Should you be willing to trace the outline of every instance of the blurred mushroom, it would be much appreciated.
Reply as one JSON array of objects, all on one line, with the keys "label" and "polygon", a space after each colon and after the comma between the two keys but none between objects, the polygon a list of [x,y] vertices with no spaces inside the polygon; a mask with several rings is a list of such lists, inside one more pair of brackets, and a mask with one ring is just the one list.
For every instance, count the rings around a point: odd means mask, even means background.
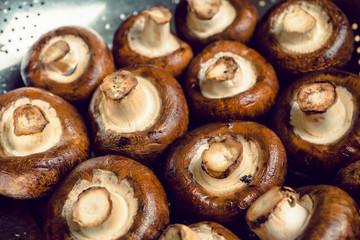
[{"label": "blurred mushroom", "polygon": [[267,240],[310,239],[327,239],[331,240],[340,239],[358,239],[360,236],[360,219],[358,206],[352,198],[345,192],[334,186],[324,185],[302,187],[295,191],[288,187],[274,187],[255,201],[248,210],[246,214],[246,221],[253,231],[257,234],[260,239]]},{"label": "blurred mushroom", "polygon": [[358,205],[360,202],[360,161],[358,160],[341,169],[340,170],[335,177],[335,185],[349,193],[356,201],[357,199]]},{"label": "blurred mushroom", "polygon": [[[219,222],[231,222],[241,218],[244,214],[246,209],[263,193],[272,187],[281,185],[285,179],[286,169],[286,159],[285,150],[279,138],[270,130],[264,126],[253,122],[232,122],[230,123],[214,123],[206,125],[191,131],[179,140],[168,156],[165,168],[165,181],[176,206],[201,219],[208,219]],[[222,164],[225,158],[229,160],[230,164]],[[207,162],[210,158],[212,162],[211,168]]]},{"label": "blurred mushroom", "polygon": [[241,42],[245,44],[249,43],[255,29],[258,18],[258,14],[255,6],[250,1],[246,0],[182,0],[177,7],[175,11],[175,25],[179,36],[191,45],[196,52],[201,51],[206,45],[219,40],[231,40]]},{"label": "blurred mushroom", "polygon": [[21,67],[21,74],[25,85],[37,87],[45,89],[73,103],[79,103],[86,102],[90,97],[97,86],[105,76],[113,72],[114,68],[113,58],[111,52],[102,38],[93,30],[81,27],[61,27],[44,34],[29,50],[22,62]]},{"label": "blurred mushroom", "polygon": [[200,53],[195,57],[189,66],[184,81],[184,91],[187,97],[192,116],[199,122],[210,121],[247,120],[255,120],[267,114],[273,105],[279,90],[278,80],[275,72],[273,68],[260,54],[240,43],[232,41],[219,41],[209,45]]},{"label": "blurred mushroom", "polygon": [[151,64],[162,68],[175,77],[179,77],[185,69],[192,58],[193,54],[191,47],[171,33],[170,28],[170,22],[172,15],[170,11],[163,7],[159,6],[148,9],[135,16],[132,16],[120,25],[115,34],[113,42],[113,53],[116,64],[119,67],[126,67],[135,64]]},{"label": "blurred mushroom", "polygon": [[188,123],[188,110],[185,98],[179,84],[171,75],[157,67],[146,65],[137,65],[122,69],[106,77],[94,94],[89,107],[89,117],[92,133],[94,149],[97,154],[104,155],[111,153],[126,156],[147,164],[152,163],[161,156],[171,143],[181,136],[186,132]]},{"label": "blurred mushroom", "polygon": [[294,170],[303,172],[311,176],[326,179],[329,175],[333,175],[341,168],[345,166],[349,163],[358,160],[360,156],[358,144],[358,136],[360,129],[358,117],[358,107],[360,100],[359,76],[351,73],[337,71],[308,74],[294,81],[281,95],[274,109],[272,120],[274,130],[282,140],[289,156],[289,167]]},{"label": "blurred mushroom", "polygon": [[320,1],[312,0],[290,0],[278,3],[268,12],[259,25],[257,36],[257,44],[260,51],[263,55],[268,57],[269,60],[280,73],[302,73],[344,66],[350,59],[354,46],[353,33],[349,21],[343,12],[329,0]]},{"label": "blurred mushroom", "polygon": [[41,89],[33,88],[20,88],[9,92],[0,96],[1,113],[0,120],[0,194],[13,198],[26,199],[38,198],[44,196],[49,193],[63,176],[72,169],[75,165],[89,157],[89,141],[85,124],[81,116],[75,108],[61,98]]},{"label": "blurred mushroom", "polygon": [[120,156],[111,155],[91,159],[79,165],[72,171],[55,191],[48,203],[45,211],[44,232],[47,240],[64,239],[157,239],[169,223],[169,210],[165,192],[160,182],[152,171],[136,161]]}]

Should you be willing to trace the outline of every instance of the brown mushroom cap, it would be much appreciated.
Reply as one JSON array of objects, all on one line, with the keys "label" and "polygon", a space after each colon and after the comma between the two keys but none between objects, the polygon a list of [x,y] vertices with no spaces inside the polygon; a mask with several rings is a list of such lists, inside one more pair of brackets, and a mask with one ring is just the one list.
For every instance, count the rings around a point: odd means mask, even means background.
[{"label": "brown mushroom cap", "polygon": [[[273,68],[260,54],[253,50],[238,42],[230,41],[219,41],[209,45],[200,53],[194,58],[188,68],[184,82],[184,91],[187,96],[189,106],[193,116],[198,120],[202,122],[207,121],[228,121],[229,119],[236,120],[253,120],[265,115],[272,107],[279,90],[278,80],[275,72]],[[250,62],[257,76],[255,84],[249,89],[239,93],[231,97],[217,98],[208,98],[203,95],[200,87],[199,72],[202,64],[208,60],[213,58],[216,53],[229,52],[240,56]]]},{"label": "brown mushroom cap", "polygon": [[94,149],[97,154],[104,155],[111,153],[116,154],[123,155],[147,164],[152,163],[161,156],[171,143],[181,136],[186,132],[188,123],[188,110],[185,98],[181,88],[177,81],[169,74],[160,68],[148,65],[135,65],[121,70],[130,72],[135,75],[142,76],[152,83],[158,91],[162,102],[162,105],[159,116],[155,123],[144,130],[140,131],[125,133],[119,133],[105,127],[100,114],[99,106],[99,102],[101,98],[101,92],[99,87],[94,94],[89,107],[89,116],[91,131],[93,138]]},{"label": "brown mushroom cap", "polygon": [[[29,50],[27,54],[24,58],[21,65],[21,74],[25,85],[37,87],[45,89],[73,103],[84,102],[90,98],[92,93],[105,76],[114,71],[114,65],[112,53],[105,42],[100,35],[93,30],[81,27],[62,27],[53,30],[43,35]],[[71,72],[65,75],[71,75],[72,67],[68,66],[72,62],[56,62],[56,60],[61,59],[68,50],[65,41],[58,41],[49,48],[42,59],[41,52],[44,46],[54,38],[61,36],[75,36],[81,38],[88,47],[89,51],[89,60],[82,73],[78,78],[71,82],[67,83],[63,83],[55,81],[48,76],[43,66],[44,63],[51,64],[49,67],[56,67],[66,72],[69,68]]]},{"label": "brown mushroom cap", "polygon": [[[354,161],[358,160],[360,154],[358,144],[358,137],[360,129],[358,118],[359,114],[358,112],[360,99],[359,76],[351,73],[336,71],[318,72],[317,73],[307,74],[293,82],[281,95],[274,109],[272,120],[272,125],[274,130],[282,140],[287,151],[290,168],[314,176],[319,177],[323,175],[334,174],[341,168]],[[302,85],[315,82],[323,82],[330,81],[338,87],[344,88],[352,94],[353,107],[353,111],[349,129],[337,140],[333,142],[325,144],[317,144],[309,142],[301,138],[294,132],[294,128],[291,124],[290,114],[292,106],[296,99],[298,92]]]},{"label": "brown mushroom cap", "polygon": [[223,31],[219,33],[213,35],[207,38],[200,38],[195,35],[189,28],[186,22],[186,17],[188,13],[188,4],[187,0],[182,0],[178,5],[175,11],[175,24],[177,32],[181,38],[190,44],[193,48],[195,52],[198,52],[207,45],[213,42],[220,40],[230,40],[237,41],[241,42],[245,44],[249,43],[252,36],[253,35],[258,18],[258,13],[256,8],[250,1],[246,0],[227,0],[234,8],[236,12],[236,16],[233,22]]},{"label": "brown mushroom cap", "polygon": [[137,15],[132,16],[122,23],[118,28],[114,36],[113,43],[113,54],[115,61],[117,67],[120,68],[129,66],[135,64],[149,64],[157,66],[162,68],[173,76],[177,78],[182,74],[189,63],[193,57],[193,53],[191,47],[186,43],[175,36],[176,35],[171,34],[178,42],[180,46],[179,48],[170,54],[163,56],[152,58],[143,55],[131,49],[129,43],[128,38],[129,30],[131,29],[135,22],[145,17],[146,11],[144,11]]},{"label": "brown mushroom cap", "polygon": [[[264,126],[253,122],[232,122],[230,123],[214,123],[203,126],[189,132],[177,143],[170,153],[167,160],[165,168],[165,181],[177,207],[201,219],[210,219],[219,222],[229,222],[234,221],[244,215],[246,209],[263,193],[273,186],[277,186],[282,184],[285,178],[286,168],[286,159],[285,150],[279,138],[270,130]],[[193,158],[197,153],[202,145],[209,143],[213,139],[227,135],[233,136],[240,135],[247,141],[253,141],[258,144],[259,154],[257,169],[254,176],[242,176],[241,180],[245,185],[220,194],[212,192],[201,185],[195,180],[190,169],[190,164]]]},{"label": "brown mushroom cap", "polygon": [[[64,218],[62,211],[69,194],[76,184],[81,180],[92,181],[95,170],[109,171],[115,174],[119,183],[124,180],[128,182],[129,186],[133,189],[133,195],[137,202],[137,207],[133,222],[127,233],[116,239],[128,239],[136,237],[138,239],[158,239],[159,236],[169,223],[169,210],[165,192],[156,176],[151,170],[139,163],[130,159],[121,156],[109,155],[88,160],[77,167],[72,171],[55,191],[47,205],[45,212],[44,230],[46,239],[68,239],[72,238],[67,222]],[[93,183],[96,184],[101,185],[101,183]]]},{"label": "brown mushroom cap", "polygon": [[335,177],[335,185],[344,190],[347,192],[358,201],[360,200],[360,161],[356,161],[341,169],[340,170]]},{"label": "brown mushroom cap", "polygon": [[[259,51],[265,56],[267,56],[269,60],[280,73],[302,73],[328,69],[332,67],[343,67],[350,59],[354,46],[353,33],[348,19],[342,11],[334,4],[328,0],[321,1],[313,0],[291,0],[289,1],[283,1],[273,6],[269,12],[264,17],[260,23],[257,32],[257,43]],[[319,6],[323,11],[327,13],[331,21],[333,32],[324,46],[312,52],[303,54],[289,51],[285,49],[278,43],[274,39],[274,34],[272,30],[274,26],[276,17],[290,6],[303,3],[304,2]]]},{"label": "brown mushroom cap", "polygon": [[23,156],[10,155],[5,151],[4,146],[0,145],[0,194],[13,198],[28,199],[40,197],[49,193],[64,175],[80,162],[88,158],[90,153],[89,148],[89,141],[85,124],[81,116],[75,108],[61,98],[41,89],[33,88],[20,88],[9,92],[0,96],[1,112],[1,120],[6,109],[10,108],[18,99],[27,98],[31,101],[40,100],[47,102],[55,111],[60,120],[62,131],[61,135],[57,144],[46,151]]}]

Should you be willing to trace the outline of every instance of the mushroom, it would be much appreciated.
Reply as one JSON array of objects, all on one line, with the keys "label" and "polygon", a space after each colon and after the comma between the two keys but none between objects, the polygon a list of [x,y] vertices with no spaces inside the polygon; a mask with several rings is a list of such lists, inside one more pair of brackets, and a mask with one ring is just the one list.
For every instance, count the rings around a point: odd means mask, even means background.
[{"label": "mushroom", "polygon": [[112,54],[104,41],[99,34],[90,29],[79,27],[62,27],[53,30],[45,34],[31,47],[26,55],[23,59],[21,66],[21,74],[25,85],[37,87],[45,89],[73,103],[84,103],[89,99],[97,86],[105,76],[113,72],[114,66]]},{"label": "mushroom", "polygon": [[356,239],[360,237],[360,232],[359,228],[360,220],[359,210],[354,200],[345,192],[334,186],[324,185],[302,187],[295,191],[288,187],[275,187],[264,194],[253,203],[246,213],[246,220],[248,224],[260,239],[266,240],[311,239]]},{"label": "mushroom", "polygon": [[284,74],[296,74],[309,72],[344,66],[350,59],[354,46],[353,33],[348,20],[344,13],[334,4],[328,0],[318,2],[306,0],[290,0],[274,6],[263,19],[259,26],[257,33],[257,45],[259,50],[264,56],[268,56],[269,60],[280,73]]},{"label": "mushroom", "polygon": [[101,239],[105,240],[116,239],[157,239],[169,223],[169,213],[168,204],[165,192],[160,182],[151,170],[138,162],[121,156],[109,155],[88,160],[78,165],[64,180],[57,188],[51,197],[45,209],[44,228],[45,238],[50,240],[63,239]]},{"label": "mushroom", "polygon": [[360,173],[360,161],[358,160],[354,162],[353,162],[347,166],[339,170],[334,179],[334,181],[335,185],[349,193],[355,200],[357,200],[359,206],[360,200],[360,177],[359,179]]},{"label": "mushroom", "polygon": [[105,155],[109,153],[114,153],[126,156],[147,164],[153,163],[161,156],[171,143],[181,136],[186,132],[188,123],[188,111],[186,101],[181,88],[177,81],[169,74],[157,67],[148,65],[137,65],[122,69],[106,77],[94,94],[89,107],[89,119],[92,132],[94,148],[95,152],[100,155]]},{"label": "mushroom", "polygon": [[323,72],[307,74],[293,82],[281,95],[274,109],[272,120],[272,125],[274,130],[282,140],[284,144],[290,159],[289,166],[292,169],[306,174],[313,177],[325,179],[329,176],[333,176],[339,169],[345,166],[349,163],[357,160],[360,156],[357,137],[360,132],[357,107],[360,101],[359,88],[358,86],[359,76],[350,73],[338,71]]},{"label": "mushroom", "polygon": [[175,9],[175,24],[178,35],[191,45],[196,52],[201,51],[206,45],[219,40],[231,40],[241,42],[245,44],[249,43],[254,32],[258,17],[258,13],[256,8],[250,1],[246,0],[182,0]]},{"label": "mushroom", "polygon": [[113,46],[113,53],[116,64],[119,68],[129,66],[135,64],[151,64],[162,68],[175,77],[179,77],[185,69],[192,58],[193,54],[191,47],[171,33],[170,28],[170,22],[172,15],[170,11],[164,7],[158,6],[146,10],[137,15],[131,17],[121,24],[114,35]]},{"label": "mushroom", "polygon": [[205,222],[200,222],[192,224],[188,226],[181,224],[175,224],[169,225],[167,229],[163,233],[158,240],[199,240],[203,239],[230,240],[239,240],[239,238],[229,230],[220,224],[213,222],[207,221],[203,221]]},{"label": "mushroom", "polygon": [[85,124],[81,116],[76,109],[63,99],[44,90],[29,87],[16,89],[0,96],[1,113],[0,118],[0,194],[9,197],[21,199],[29,199],[41,197],[46,195],[50,192],[63,176],[69,172],[76,165],[89,157],[89,141]]},{"label": "mushroom", "polygon": [[189,66],[184,81],[184,92],[186,93],[192,115],[198,122],[213,121],[244,120],[255,120],[267,114],[273,105],[279,90],[279,86],[276,74],[272,67],[260,54],[253,50],[238,42],[230,41],[218,41],[211,44],[195,57]]},{"label": "mushroom", "polygon": [[[165,181],[175,204],[183,211],[200,219],[206,219],[222,223],[231,222],[241,218],[245,214],[245,210],[263,193],[272,187],[281,185],[285,179],[286,167],[286,159],[285,150],[279,138],[270,130],[264,126],[253,122],[212,123],[192,130],[179,140],[168,156],[165,168]],[[224,158],[228,158],[229,163],[225,162]]]}]

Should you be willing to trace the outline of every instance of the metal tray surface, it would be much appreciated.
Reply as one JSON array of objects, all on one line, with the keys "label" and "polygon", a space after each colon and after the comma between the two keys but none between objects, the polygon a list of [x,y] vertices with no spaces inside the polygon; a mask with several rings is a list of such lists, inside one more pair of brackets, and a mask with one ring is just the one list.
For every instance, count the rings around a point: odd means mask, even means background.
[{"label": "metal tray surface", "polygon": [[[23,56],[32,44],[43,34],[54,28],[67,25],[77,25],[91,28],[99,33],[107,43],[111,50],[114,32],[120,24],[130,16],[150,7],[162,5],[168,8],[173,12],[180,0],[57,0],[0,0],[0,95],[16,88],[24,86],[20,74],[20,63]],[[0,196],[0,240],[11,239],[43,239],[41,232],[41,211],[46,203],[47,199],[24,201],[8,199]],[[360,14],[360,0],[333,0],[346,14],[349,18],[354,31],[355,41],[355,49],[350,63],[344,68],[348,71],[360,74]],[[266,11],[280,0],[250,0],[258,9],[259,17],[263,16]],[[244,239],[257,239],[253,233],[247,231],[237,230],[244,233],[237,234]],[[238,229],[241,227],[234,225],[232,229]],[[175,30],[172,20],[172,30]],[[176,216],[174,220],[179,220]]]}]

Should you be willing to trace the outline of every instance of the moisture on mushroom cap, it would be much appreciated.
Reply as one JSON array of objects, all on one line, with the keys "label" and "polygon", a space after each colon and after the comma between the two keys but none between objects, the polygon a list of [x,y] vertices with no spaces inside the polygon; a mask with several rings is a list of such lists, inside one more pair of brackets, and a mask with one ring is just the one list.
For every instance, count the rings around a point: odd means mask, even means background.
[{"label": "moisture on mushroom cap", "polygon": [[303,231],[310,219],[313,206],[313,202],[309,196],[305,195],[300,198],[296,192],[290,188],[286,187],[274,187],[260,197],[251,205],[246,214],[246,220],[251,228],[261,239],[274,240],[282,240],[295,239]]},{"label": "moisture on mushroom cap", "polygon": [[70,83],[76,80],[84,73],[85,69],[88,64],[90,57],[90,51],[89,47],[81,37],[73,35],[66,35],[62,36],[57,36],[52,38],[45,44],[40,53],[40,61],[44,70],[44,74],[54,81],[61,83]]},{"label": "moisture on mushroom cap", "polygon": [[289,51],[304,54],[313,52],[321,48],[329,39],[333,31],[333,26],[331,21],[325,10],[319,6],[308,2],[303,1],[299,3],[292,4],[275,17],[272,32],[273,32],[278,43],[284,48]]}]

